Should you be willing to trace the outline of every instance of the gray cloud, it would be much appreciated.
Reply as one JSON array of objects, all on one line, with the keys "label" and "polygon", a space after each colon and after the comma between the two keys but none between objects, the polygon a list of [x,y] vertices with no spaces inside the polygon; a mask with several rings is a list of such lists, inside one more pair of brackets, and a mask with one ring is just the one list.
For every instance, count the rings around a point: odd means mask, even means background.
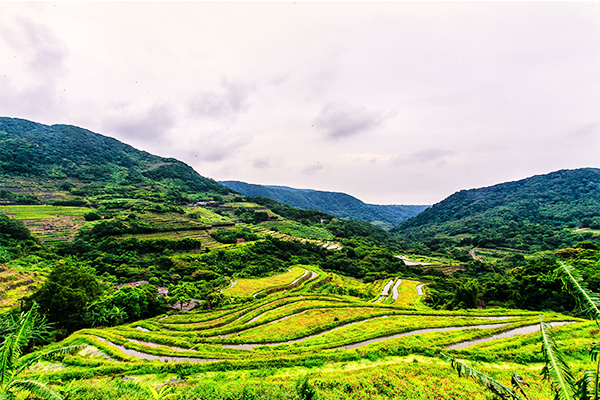
[{"label": "gray cloud", "polygon": [[218,162],[233,158],[235,158],[240,149],[249,144],[252,140],[252,138],[245,135],[238,134],[210,133],[212,134],[207,134],[200,138],[192,144],[194,156],[201,161],[214,162]]},{"label": "gray cloud", "polygon": [[405,156],[395,157],[390,161],[391,165],[396,166],[415,164],[419,165],[424,164],[434,164],[435,167],[440,167],[446,164],[448,157],[454,155],[455,153],[451,151],[434,148],[423,149]]},{"label": "gray cloud", "polygon": [[380,126],[386,119],[391,117],[391,114],[384,112],[370,111],[363,107],[357,107],[341,103],[330,104],[323,107],[319,115],[313,121],[315,127],[324,132],[325,136],[330,139],[339,139],[355,135],[369,131]]},{"label": "gray cloud", "polygon": [[318,163],[316,164],[310,165],[302,169],[302,173],[306,175],[314,175],[318,172],[324,169],[324,166]]},{"label": "gray cloud", "polygon": [[267,169],[272,167],[271,161],[270,157],[260,157],[262,158],[257,158],[253,159],[252,163],[253,167],[260,169]]},{"label": "gray cloud", "polygon": [[230,117],[242,112],[247,111],[249,107],[248,98],[256,89],[256,84],[246,84],[239,82],[232,82],[224,79],[221,83],[221,90],[218,92],[202,92],[190,100],[188,104],[188,108],[191,115],[195,117],[204,117],[215,118]]},{"label": "gray cloud", "polygon": [[0,81],[0,111],[9,115],[33,115],[37,117],[55,112],[57,106],[61,104],[62,98],[58,88],[59,79],[66,74],[65,61],[69,53],[68,49],[64,42],[55,35],[53,31],[46,26],[21,17],[12,29],[6,25],[0,26],[0,38],[11,47],[12,54],[3,54],[3,57],[11,58],[20,62],[22,76],[3,75]]},{"label": "gray cloud", "polygon": [[600,121],[596,121],[586,124],[584,124],[575,129],[570,132],[569,132],[567,136],[581,138],[586,137],[598,131],[600,127]]},{"label": "gray cloud", "polygon": [[121,105],[118,106],[118,115],[114,117],[105,119],[103,123],[104,128],[115,132],[123,137],[137,139],[155,139],[163,137],[167,134],[169,130],[175,126],[176,122],[175,110],[169,104],[157,104],[142,112],[133,112],[127,109],[127,106]]},{"label": "gray cloud", "polygon": [[28,19],[20,18],[17,24],[17,29],[12,30],[6,27],[0,28],[0,37],[18,52],[26,57],[29,69],[37,74],[37,78],[41,74],[53,77],[58,74],[65,72],[64,62],[68,54],[68,50],[64,42],[57,37],[52,30],[45,26],[32,21]]}]

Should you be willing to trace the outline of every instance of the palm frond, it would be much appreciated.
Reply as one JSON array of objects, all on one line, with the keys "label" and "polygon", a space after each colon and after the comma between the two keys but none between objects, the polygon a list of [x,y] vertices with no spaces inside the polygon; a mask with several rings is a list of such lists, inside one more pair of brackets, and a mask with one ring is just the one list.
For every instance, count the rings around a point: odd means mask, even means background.
[{"label": "palm frond", "polygon": [[555,400],[572,400],[573,398],[571,394],[572,388],[570,384],[573,380],[573,377],[568,366],[561,354],[556,347],[554,339],[550,334],[549,327],[540,316],[540,328],[542,336],[542,352],[546,358],[546,363],[542,370],[543,378],[551,382],[551,386],[555,393]]},{"label": "palm frond", "polygon": [[561,270],[566,279],[565,283],[574,288],[579,302],[584,312],[589,318],[594,319],[598,324],[600,319],[600,310],[597,305],[600,301],[599,296],[589,290],[576,269],[560,261]]},{"label": "palm frond", "polygon": [[521,376],[517,374],[513,374],[511,380],[511,384],[513,388],[517,389],[524,395],[527,400],[529,400],[529,398],[526,393],[524,389],[524,386],[529,386],[529,385]]},{"label": "palm frond", "polygon": [[599,356],[600,352],[600,343],[594,342],[592,346],[589,350],[590,356],[592,362],[596,362],[596,369],[594,379],[594,400],[598,400],[599,396],[599,389],[600,383],[599,385],[600,369],[600,360]]},{"label": "palm frond", "polygon": [[74,345],[70,346],[66,346],[54,349],[25,360],[15,371],[15,376],[30,366],[42,359],[45,359],[55,355],[62,355],[71,354],[77,351],[81,350],[87,346],[84,345]]},{"label": "palm frond", "polygon": [[27,380],[21,379],[12,381],[6,389],[8,391],[14,388],[29,391],[37,397],[48,400],[62,400],[62,398],[45,384],[41,382],[33,380]]},{"label": "palm frond", "polygon": [[587,371],[579,380],[575,381],[573,385],[575,389],[574,397],[578,400],[592,400],[595,395],[595,391],[593,388],[596,377],[595,373],[591,371]]},{"label": "palm frond", "polygon": [[12,369],[15,361],[14,352],[14,340],[13,334],[10,334],[5,340],[0,347],[0,387],[2,387],[9,373]]},{"label": "palm frond", "polygon": [[22,348],[28,343],[31,338],[31,332],[33,328],[35,318],[34,316],[37,311],[37,307],[35,303],[34,306],[28,311],[20,315],[19,319],[15,321],[16,327],[5,339],[0,348],[0,385],[4,385],[8,375],[12,370],[16,364],[22,353]]},{"label": "palm frond", "polygon": [[458,372],[459,377],[463,376],[467,378],[471,377],[479,384],[486,387],[491,391],[502,399],[509,400],[509,399],[516,400],[524,400],[516,392],[485,374],[460,362],[451,356],[441,352],[441,357],[446,361],[451,363],[452,368]]}]

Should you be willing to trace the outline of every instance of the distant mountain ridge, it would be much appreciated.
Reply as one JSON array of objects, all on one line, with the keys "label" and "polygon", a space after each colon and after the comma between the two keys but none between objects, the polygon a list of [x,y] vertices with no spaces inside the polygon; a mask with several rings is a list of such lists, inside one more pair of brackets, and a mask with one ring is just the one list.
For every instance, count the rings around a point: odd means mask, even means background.
[{"label": "distant mountain ridge", "polygon": [[377,205],[367,204],[356,198],[345,193],[321,191],[310,189],[297,189],[285,186],[263,185],[251,184],[238,181],[219,181],[225,186],[247,196],[261,196],[302,209],[314,209],[325,212],[340,218],[369,222],[385,228],[390,228],[419,213],[429,206],[426,205]]},{"label": "distant mountain ridge", "polygon": [[[460,238],[466,244],[485,246],[505,246],[525,250],[529,249],[542,250],[554,249],[561,245],[569,245],[570,238],[577,228],[600,229],[600,168],[582,168],[571,170],[562,170],[543,175],[538,175],[517,181],[498,184],[493,186],[456,192],[418,215],[404,222],[391,231],[397,235],[410,240],[440,240],[444,237]],[[591,237],[593,232],[584,232]]]},{"label": "distant mountain ridge", "polygon": [[[164,158],[136,149],[113,138],[71,125],[46,125],[16,118],[0,117],[0,176],[5,182],[16,177],[51,187],[67,183],[78,187],[85,186],[86,194],[100,187],[113,193],[129,188],[138,191],[137,196],[150,197],[170,192],[174,199],[178,193],[194,194],[201,192],[209,192],[217,194],[231,194],[231,190],[208,178],[203,177],[187,164],[172,158]],[[142,186],[147,193],[142,193]]]}]

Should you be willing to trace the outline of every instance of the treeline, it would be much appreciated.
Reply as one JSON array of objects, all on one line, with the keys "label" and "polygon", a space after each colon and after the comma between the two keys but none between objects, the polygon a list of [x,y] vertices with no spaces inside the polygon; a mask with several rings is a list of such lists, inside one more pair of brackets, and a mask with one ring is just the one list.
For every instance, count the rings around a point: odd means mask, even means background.
[{"label": "treeline", "polygon": [[356,237],[368,238],[369,240],[395,248],[399,248],[399,242],[383,229],[367,222],[337,219],[330,215],[317,210],[306,210],[300,209],[263,197],[250,197],[249,200],[266,207],[285,218],[301,223],[308,226],[320,226],[325,228],[338,238],[350,239]]},{"label": "treeline", "polygon": [[577,312],[577,301],[569,292],[564,290],[564,284],[557,270],[559,261],[563,261],[577,268],[592,291],[596,292],[600,291],[600,270],[596,267],[600,261],[600,246],[596,243],[587,241],[576,244],[573,248],[559,249],[552,255],[544,255],[528,260],[517,254],[505,257],[501,266],[493,266],[474,260],[466,265],[466,271],[455,272],[452,276],[438,276],[428,286],[428,293],[425,300],[427,304],[435,308],[449,309],[474,308],[489,306],[497,306],[529,310],[552,310],[562,312]]}]

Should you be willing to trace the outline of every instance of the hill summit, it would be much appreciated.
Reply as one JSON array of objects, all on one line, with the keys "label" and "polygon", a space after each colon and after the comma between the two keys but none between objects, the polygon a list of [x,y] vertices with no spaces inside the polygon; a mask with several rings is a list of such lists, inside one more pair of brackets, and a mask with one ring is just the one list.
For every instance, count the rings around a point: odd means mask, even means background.
[{"label": "hill summit", "polygon": [[539,250],[556,249],[574,231],[585,229],[600,229],[600,168],[582,168],[573,170],[562,170],[543,175],[538,175],[521,180],[477,189],[463,190],[453,194],[441,202],[434,205],[417,216],[404,222],[392,230],[397,235],[412,239],[423,240],[446,238],[460,239],[464,244],[472,244],[482,246],[504,246],[525,250],[532,249]]},{"label": "hill summit", "polygon": [[178,196],[174,193],[192,194],[205,193],[224,194],[231,193],[231,190],[210,179],[201,176],[188,165],[175,159],[159,157],[136,149],[115,139],[74,126],[66,125],[45,125],[21,119],[0,117],[0,175],[6,187],[18,181],[17,187],[43,188],[49,190],[60,188],[68,190],[76,188],[74,195],[81,195],[102,190],[107,194],[126,191],[138,197],[152,197],[161,193],[164,198],[169,192],[171,197]]}]

